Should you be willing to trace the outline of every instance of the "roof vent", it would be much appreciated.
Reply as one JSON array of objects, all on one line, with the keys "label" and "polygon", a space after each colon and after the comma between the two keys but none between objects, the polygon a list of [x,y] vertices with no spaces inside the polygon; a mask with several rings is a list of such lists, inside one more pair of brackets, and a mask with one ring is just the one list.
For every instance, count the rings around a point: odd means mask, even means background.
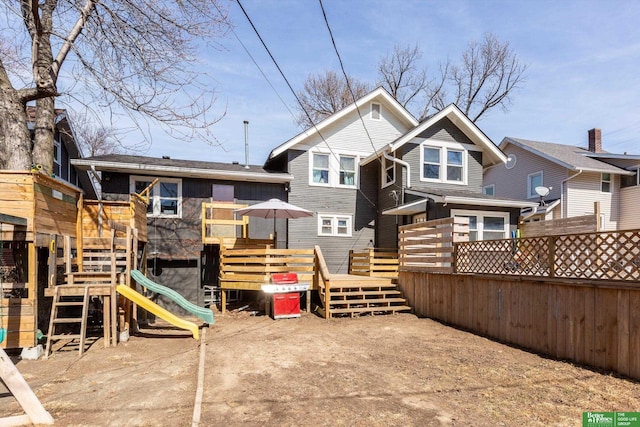
[{"label": "roof vent", "polygon": [[240,163],[237,161],[233,161],[232,163],[233,165],[237,165]]},{"label": "roof vent", "polygon": [[166,155],[164,155],[163,154],[162,159],[170,159],[170,156]]}]

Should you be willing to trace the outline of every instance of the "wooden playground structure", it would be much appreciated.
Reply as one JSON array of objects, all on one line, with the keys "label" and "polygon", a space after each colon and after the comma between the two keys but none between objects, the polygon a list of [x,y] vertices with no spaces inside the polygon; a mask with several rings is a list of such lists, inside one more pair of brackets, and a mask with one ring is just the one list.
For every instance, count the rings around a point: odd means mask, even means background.
[{"label": "wooden playground structure", "polygon": [[[115,288],[117,283],[130,284],[129,270],[146,265],[147,224],[146,220],[147,202],[140,195],[131,195],[128,201],[112,201],[84,200],[80,189],[38,172],[2,171],[0,175],[0,233],[2,250],[0,259],[1,319],[7,337],[1,346],[6,348],[34,347],[43,335],[42,330],[48,326],[47,353],[53,339],[79,339],[79,351],[83,351],[89,311],[99,300],[102,304],[105,345],[115,345],[118,321],[121,329],[126,328],[135,313],[127,304],[118,304]],[[80,325],[80,334],[63,334],[58,331],[74,323]],[[64,316],[63,311],[81,310],[81,316]]]}]

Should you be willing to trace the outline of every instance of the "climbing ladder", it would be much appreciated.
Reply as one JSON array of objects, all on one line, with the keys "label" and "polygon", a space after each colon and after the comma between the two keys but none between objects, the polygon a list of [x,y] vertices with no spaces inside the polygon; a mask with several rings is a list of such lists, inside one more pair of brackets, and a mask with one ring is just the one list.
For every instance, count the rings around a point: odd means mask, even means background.
[{"label": "climbing ladder", "polygon": [[[90,286],[85,286],[82,295],[82,300],[78,302],[77,297],[70,297],[66,296],[61,292],[59,292],[60,287],[56,286],[54,289],[53,301],[52,305],[49,330],[45,352],[45,357],[49,357],[52,341],[66,339],[72,340],[79,339],[79,354],[82,355],[84,351],[87,325],[88,312],[88,308],[90,300]],[[60,317],[60,307],[70,307],[73,306],[82,306],[81,317]],[[57,326],[79,324],[80,328],[79,334],[56,333]]]}]

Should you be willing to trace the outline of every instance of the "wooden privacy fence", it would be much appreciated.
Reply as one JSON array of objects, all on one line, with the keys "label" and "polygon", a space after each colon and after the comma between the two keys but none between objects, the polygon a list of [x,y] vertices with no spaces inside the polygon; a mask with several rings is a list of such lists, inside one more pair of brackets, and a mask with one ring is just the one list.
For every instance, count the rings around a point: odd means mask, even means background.
[{"label": "wooden privacy fence", "polygon": [[349,255],[349,274],[355,275],[368,276],[385,277],[393,279],[397,279],[398,275],[398,252],[394,249],[367,248],[359,250],[350,250]]},{"label": "wooden privacy fence", "polygon": [[543,221],[525,222],[519,224],[520,234],[521,237],[529,237],[555,235],[559,234],[580,233],[599,232],[599,209],[596,201],[596,214],[576,217],[564,218]]},{"label": "wooden privacy fence", "polygon": [[632,281],[640,281],[640,230],[572,234],[539,237],[455,243],[455,272],[466,273],[518,275],[557,278],[595,279]]},{"label": "wooden privacy fence", "polygon": [[486,276],[470,274],[435,274],[424,272],[400,271],[399,285],[405,297],[418,315],[435,319],[560,359],[568,359],[581,364],[616,372],[640,380],[640,286],[636,283],[611,282],[605,281],[592,282],[558,279],[539,279],[498,275]]},{"label": "wooden privacy fence", "polygon": [[468,241],[469,227],[468,217],[454,217],[406,225],[399,228],[399,270],[443,272],[452,272],[454,263],[454,243]]}]

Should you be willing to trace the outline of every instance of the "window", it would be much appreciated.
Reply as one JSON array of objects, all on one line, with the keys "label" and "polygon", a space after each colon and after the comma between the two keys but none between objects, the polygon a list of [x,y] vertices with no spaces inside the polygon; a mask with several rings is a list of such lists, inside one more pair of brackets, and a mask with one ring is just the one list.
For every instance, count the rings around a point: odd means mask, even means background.
[{"label": "window", "polygon": [[355,157],[345,156],[341,156],[339,161],[340,165],[340,185],[353,186],[355,185],[356,165],[356,161]]},{"label": "window", "polygon": [[372,103],[371,106],[371,119],[376,120],[380,120],[381,116],[381,104],[376,103]]},{"label": "window", "polygon": [[602,173],[601,176],[601,192],[606,193],[611,193],[611,174],[607,173]]},{"label": "window", "polygon": [[535,198],[540,196],[535,192],[535,188],[538,187],[543,186],[543,171],[538,172],[534,173],[528,175],[528,187],[527,198]]},{"label": "window", "polygon": [[[434,181],[464,184],[466,180],[465,166],[466,164],[466,150],[462,148],[440,147],[434,147],[423,143],[421,154],[422,160],[422,174],[421,179],[427,181]],[[456,146],[461,146],[457,143]]]},{"label": "window", "polygon": [[495,184],[491,184],[483,187],[483,194],[493,196],[495,196]]},{"label": "window", "polygon": [[[181,179],[161,178],[150,191],[149,196],[149,204],[147,208],[147,215],[153,217],[181,217]],[[131,191],[139,193],[149,186],[154,178],[147,177],[131,176]]]},{"label": "window", "polygon": [[351,229],[351,225],[352,221],[351,216],[337,215],[318,215],[318,236],[332,236],[351,237],[352,234]]},{"label": "window", "polygon": [[455,217],[465,217],[469,218],[469,241],[503,239],[508,238],[509,224],[509,214],[505,212],[479,211],[452,210],[451,215]]},{"label": "window", "polygon": [[312,179],[313,183],[320,184],[329,184],[329,155],[323,154],[313,153],[313,166]]},{"label": "window", "polygon": [[635,186],[640,186],[640,171],[639,167],[634,169],[630,169],[629,171],[634,173],[634,175],[621,175],[621,188],[625,188]]},{"label": "window", "polygon": [[56,176],[60,177],[62,174],[61,166],[62,162],[62,148],[60,138],[58,134],[58,138],[54,138],[53,157],[53,172]]},{"label": "window", "polygon": [[382,183],[382,188],[383,188],[395,182],[395,163],[383,157],[384,166],[383,169]]},{"label": "window", "polygon": [[359,157],[354,154],[344,153],[340,154],[334,152],[328,153],[309,151],[309,185],[315,186],[336,187],[346,187],[355,188],[358,184],[358,179]]},{"label": "window", "polygon": [[424,147],[423,150],[423,178],[436,180],[440,178],[440,148]]},{"label": "window", "polygon": [[462,182],[463,178],[463,152],[458,150],[453,150],[447,149],[447,175],[445,179],[447,181],[451,181]]}]

